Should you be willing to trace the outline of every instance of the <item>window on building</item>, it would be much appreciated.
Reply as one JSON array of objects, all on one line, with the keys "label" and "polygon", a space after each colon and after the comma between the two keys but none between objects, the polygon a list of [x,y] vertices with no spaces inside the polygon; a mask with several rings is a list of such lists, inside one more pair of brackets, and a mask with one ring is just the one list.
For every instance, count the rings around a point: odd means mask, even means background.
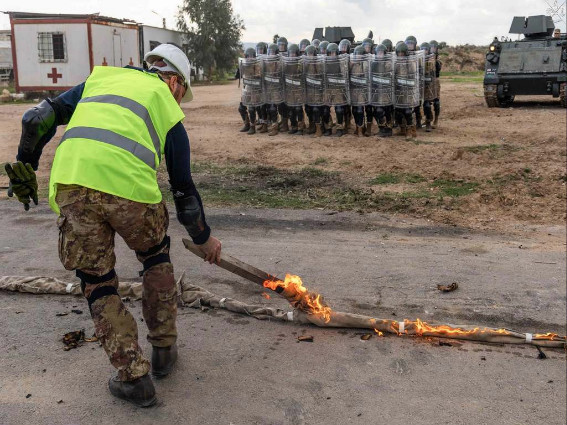
[{"label": "window on building", "polygon": [[150,45],[150,50],[153,50],[154,49],[161,44],[160,42],[156,41],[151,41],[151,39],[149,43]]},{"label": "window on building", "polygon": [[64,33],[60,32],[40,32],[38,35],[38,53],[40,62],[67,62],[65,37]]}]

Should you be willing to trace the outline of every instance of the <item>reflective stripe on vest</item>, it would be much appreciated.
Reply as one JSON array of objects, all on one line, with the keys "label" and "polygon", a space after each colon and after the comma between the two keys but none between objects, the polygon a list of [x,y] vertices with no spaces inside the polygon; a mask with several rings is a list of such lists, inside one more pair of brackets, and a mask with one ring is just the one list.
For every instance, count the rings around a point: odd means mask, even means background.
[{"label": "reflective stripe on vest", "polygon": [[135,141],[109,130],[90,127],[75,127],[66,131],[60,143],[60,146],[65,140],[74,138],[95,140],[96,141],[109,144],[123,149],[129,152],[142,161],[150,167],[155,170],[159,164],[155,164],[155,154],[149,149]]},{"label": "reflective stripe on vest", "polygon": [[[146,125],[156,151],[158,160],[159,161],[161,157],[160,141],[148,111],[143,105],[131,99],[117,95],[100,95],[81,99],[78,103],[88,102],[92,102],[112,104],[118,105],[131,111],[144,121]],[[80,137],[79,135],[74,137]]]}]

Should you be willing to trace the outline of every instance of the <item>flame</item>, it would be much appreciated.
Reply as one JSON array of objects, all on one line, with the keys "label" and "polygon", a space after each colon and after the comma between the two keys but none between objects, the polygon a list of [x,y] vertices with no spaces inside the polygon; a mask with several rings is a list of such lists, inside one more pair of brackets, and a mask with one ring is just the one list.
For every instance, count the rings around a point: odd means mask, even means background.
[{"label": "flame", "polygon": [[508,330],[504,329],[499,329],[495,330],[493,329],[476,327],[472,329],[467,330],[459,328],[455,328],[445,325],[433,326],[426,323],[422,321],[418,318],[415,322],[416,334],[418,335],[422,335],[425,333],[431,334],[432,333],[436,333],[444,335],[450,335],[454,336],[459,335],[471,335],[485,332],[496,333],[505,335],[509,335],[511,334]]},{"label": "flame", "polygon": [[377,333],[378,336],[382,337],[384,335],[383,332],[380,331],[376,329],[373,330]]},{"label": "flame", "polygon": [[270,295],[264,292],[262,294],[263,297],[269,300],[271,298]]},{"label": "flame", "polygon": [[559,337],[559,335],[554,333],[548,333],[550,332],[543,334],[534,334],[534,338],[537,339],[543,339],[552,340],[552,341]]},{"label": "flame", "polygon": [[302,282],[301,277],[294,275],[287,274],[284,281],[277,279],[263,281],[263,286],[275,291],[279,288],[284,289],[281,293],[293,306],[309,314],[317,315],[324,319],[325,323],[329,323],[331,316],[331,309],[323,300],[320,294],[313,292],[309,292]]}]

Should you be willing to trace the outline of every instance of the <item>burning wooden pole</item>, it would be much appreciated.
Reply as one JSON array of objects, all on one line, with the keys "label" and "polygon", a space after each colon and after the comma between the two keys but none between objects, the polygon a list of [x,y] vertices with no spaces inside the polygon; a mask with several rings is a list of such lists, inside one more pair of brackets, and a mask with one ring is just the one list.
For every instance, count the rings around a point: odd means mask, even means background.
[{"label": "burning wooden pole", "polygon": [[[323,327],[370,329],[381,335],[386,332],[401,335],[428,336],[496,343],[519,344],[527,344],[546,347],[566,347],[566,337],[551,333],[521,333],[510,330],[466,325],[435,325],[420,321],[379,319],[356,314],[334,311],[325,303],[320,295],[305,288],[298,276],[287,275],[284,281],[280,280],[229,255],[222,253],[220,267],[276,292],[286,298],[295,309],[293,312],[285,312],[281,310],[263,306],[248,305],[232,299],[218,297],[197,287],[186,288],[182,294],[183,301],[194,301],[191,291],[197,291],[199,300],[215,307],[225,308],[232,311],[253,315],[255,311],[263,318],[267,317],[300,323],[308,323]],[[182,239],[185,247],[199,257],[204,258],[204,254],[190,240]]]}]

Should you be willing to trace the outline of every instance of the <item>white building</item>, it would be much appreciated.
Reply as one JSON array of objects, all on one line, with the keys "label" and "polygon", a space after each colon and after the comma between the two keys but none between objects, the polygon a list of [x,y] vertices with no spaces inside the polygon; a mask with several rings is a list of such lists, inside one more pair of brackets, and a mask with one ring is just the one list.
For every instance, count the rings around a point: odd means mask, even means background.
[{"label": "white building", "polygon": [[20,92],[33,91],[59,91],[66,90],[86,80],[95,65],[122,67],[128,65],[141,66],[144,54],[159,44],[170,42],[182,47],[184,43],[181,32],[141,25],[132,21],[99,16],[98,14],[82,15],[71,15],[6,12],[10,18],[12,37],[12,53],[16,91]]}]

